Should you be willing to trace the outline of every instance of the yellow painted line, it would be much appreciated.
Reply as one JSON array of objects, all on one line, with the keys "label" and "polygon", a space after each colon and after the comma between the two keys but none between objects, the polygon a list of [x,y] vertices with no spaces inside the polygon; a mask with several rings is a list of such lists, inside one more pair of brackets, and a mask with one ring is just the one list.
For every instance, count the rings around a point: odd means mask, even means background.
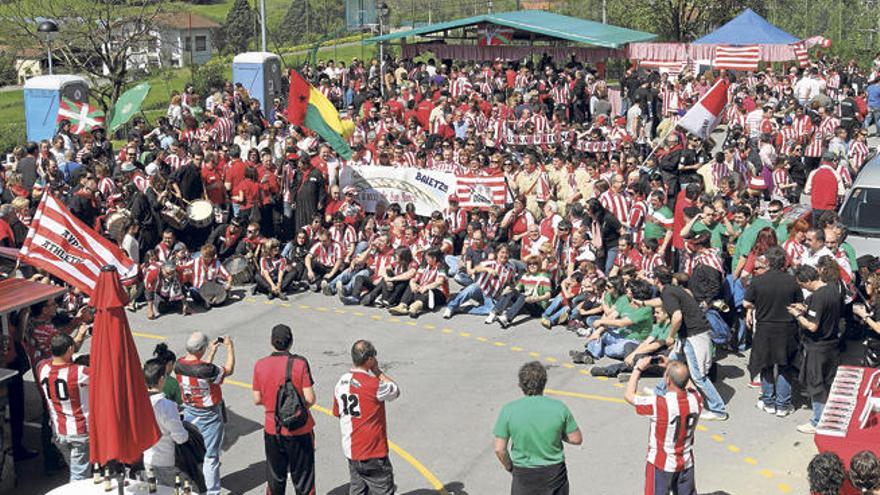
[{"label": "yellow painted line", "polygon": [[583,375],[589,375],[589,371],[584,369],[580,369],[582,370],[579,370],[579,373]]},{"label": "yellow painted line", "polygon": [[703,425],[700,425],[698,424],[696,429],[699,431],[703,432],[708,431],[708,428]]},{"label": "yellow painted line", "polygon": [[738,446],[734,445],[728,445],[727,448],[730,452],[735,453],[741,452],[739,451],[741,450]]},{"label": "yellow painted line", "polygon": [[324,312],[328,311],[328,308],[324,307],[317,307],[315,308],[317,311]]},{"label": "yellow painted line", "polygon": [[624,399],[617,397],[613,397],[590,394],[587,394],[550,389],[545,389],[545,394],[578,398],[614,403],[625,403]]},{"label": "yellow painted line", "polygon": [[488,342],[488,339],[484,337],[477,337],[476,340],[480,342]]},{"label": "yellow painted line", "polygon": [[557,359],[553,357],[546,357],[545,359],[547,362],[554,363],[558,362],[558,359]]},{"label": "yellow painted line", "polygon": [[397,323],[400,322],[400,319],[395,317],[390,317],[392,318],[388,318],[388,321],[393,323]]},{"label": "yellow painted line", "polygon": [[464,337],[466,338],[471,336],[471,334],[467,332],[459,332],[458,336]]},{"label": "yellow painted line", "polygon": [[753,465],[757,465],[757,460],[753,458],[749,457],[746,457],[742,460],[748,464]]},{"label": "yellow painted line", "polygon": [[613,386],[617,388],[624,388],[625,386],[624,384],[620,383],[615,383]]},{"label": "yellow painted line", "polygon": [[[395,443],[389,440],[389,448],[401,457],[417,471],[421,474],[424,479],[441,495],[449,495],[445,489],[443,483],[427,468],[419,461],[404,449]],[[316,411],[333,418],[333,414],[331,410],[315,404],[310,410]],[[234,380],[225,380],[225,383],[247,389],[252,389],[251,384]]]},{"label": "yellow painted line", "polygon": [[412,321],[411,321],[403,323],[405,324],[405,325],[413,327],[417,326],[417,323]]},{"label": "yellow painted line", "polygon": [[532,357],[540,357],[540,354],[537,352],[529,352],[528,355]]},{"label": "yellow painted line", "polygon": [[353,315],[356,316],[360,317],[364,316],[364,313],[362,312],[357,311],[353,312]]},{"label": "yellow painted line", "polygon": [[155,334],[138,332],[132,332],[133,336],[151,339],[158,340],[164,340],[167,339],[163,336]]},{"label": "yellow painted line", "polygon": [[497,347],[505,347],[507,344],[503,342],[498,341],[494,341],[496,342],[493,342],[493,345]]},{"label": "yellow painted line", "polygon": [[374,320],[380,320],[383,318],[379,315],[373,315],[371,318]]},{"label": "yellow painted line", "polygon": [[512,346],[511,348],[510,346],[510,350],[514,352],[521,352],[523,349],[520,347],[516,346]]},{"label": "yellow painted line", "polygon": [[273,302],[269,300],[265,300],[263,303],[266,305],[272,305],[273,303]]},{"label": "yellow painted line", "polygon": [[256,302],[256,298],[252,297],[248,297],[244,299],[246,300],[244,301],[249,302]]},{"label": "yellow painted line", "polygon": [[334,313],[341,314],[346,314],[346,311],[341,309],[336,309],[335,308]]},{"label": "yellow painted line", "polygon": [[771,471],[767,469],[762,469],[758,471],[761,475],[769,479],[770,477],[771,479],[774,475],[775,474]]},{"label": "yellow painted line", "polygon": [[427,324],[423,325],[423,328],[430,330],[432,330],[436,328],[436,326],[431,324]]},{"label": "yellow painted line", "polygon": [[309,309],[312,308],[308,305],[300,304],[299,307],[301,309]]},{"label": "yellow painted line", "polygon": [[714,441],[719,442],[724,442],[724,437],[720,435],[716,434],[714,434],[710,436]]},{"label": "yellow painted line", "polygon": [[786,493],[790,493],[792,489],[791,488],[788,484],[784,483],[780,483],[776,486],[781,492]]},{"label": "yellow painted line", "polygon": [[445,334],[450,334],[454,331],[448,328],[445,328],[441,331]]},{"label": "yellow painted line", "polygon": [[287,308],[291,307],[291,304],[287,303],[281,303],[279,304],[283,307],[287,307]]},{"label": "yellow painted line", "polygon": [[602,376],[596,376],[594,378],[600,381],[608,381],[608,377]]},{"label": "yellow painted line", "polygon": [[573,364],[569,363],[563,363],[562,366],[567,369],[574,369],[575,367]]}]

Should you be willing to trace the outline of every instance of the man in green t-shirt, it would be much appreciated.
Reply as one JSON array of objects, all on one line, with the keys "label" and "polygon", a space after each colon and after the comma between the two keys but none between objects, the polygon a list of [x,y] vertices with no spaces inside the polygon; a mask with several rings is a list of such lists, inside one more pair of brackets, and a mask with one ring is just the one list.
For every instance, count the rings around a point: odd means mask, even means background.
[{"label": "man in green t-shirt", "polygon": [[754,246],[758,233],[766,227],[772,227],[771,223],[765,219],[759,218],[753,218],[753,210],[747,205],[740,205],[736,210],[734,214],[734,222],[742,227],[742,231],[738,236],[731,262],[731,272],[735,272],[736,268],[739,263],[741,258],[747,257]]},{"label": "man in green t-shirt", "polygon": [[784,208],[783,203],[779,200],[771,200],[768,204],[767,211],[770,221],[769,226],[773,228],[778,244],[781,245],[788,240],[788,229],[791,222],[784,217]]},{"label": "man in green t-shirt", "polygon": [[724,223],[720,221],[723,217],[723,213],[719,216],[713,204],[707,203],[702,208],[701,212],[690,219],[682,229],[681,234],[683,238],[689,238],[707,231],[710,235],[710,241],[711,247],[718,249],[722,249],[724,244],[723,240],[723,236],[729,233]]},{"label": "man in green t-shirt", "polygon": [[644,228],[644,239],[657,239],[660,246],[658,252],[664,254],[672,237],[673,215],[673,211],[665,203],[665,193],[662,191],[655,191],[650,194],[649,199],[650,210],[645,219]]},{"label": "man in green t-shirt", "polygon": [[[653,322],[653,309],[644,306],[636,307],[629,303],[629,299],[623,296],[626,300],[624,304],[615,304],[616,313],[613,317],[605,316],[590,322],[593,331],[587,338],[584,353],[574,352],[570,353],[574,362],[589,364],[605,356],[615,359],[622,359],[628,355],[628,349],[642,341],[651,333]],[[652,297],[652,288],[647,282],[639,279],[633,279],[628,282],[627,289],[632,296],[639,299]],[[609,280],[610,292],[622,291],[622,281]],[[613,286],[620,284],[619,290]]]},{"label": "man in green t-shirt", "polygon": [[495,453],[504,468],[512,474],[511,495],[543,494],[548,495],[569,495],[569,486],[562,442],[577,445],[582,444],[582,435],[568,407],[560,401],[542,396],[548,375],[545,368],[538,360],[523,364],[519,371],[519,385],[525,396],[507,404],[502,408],[493,430],[495,438]]}]

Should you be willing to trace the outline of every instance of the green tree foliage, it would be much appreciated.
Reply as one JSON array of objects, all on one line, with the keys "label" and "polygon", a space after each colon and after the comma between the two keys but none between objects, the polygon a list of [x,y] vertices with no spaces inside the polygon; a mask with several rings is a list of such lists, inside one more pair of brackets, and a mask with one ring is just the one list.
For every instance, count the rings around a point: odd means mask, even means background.
[{"label": "green tree foliage", "polygon": [[307,4],[306,0],[291,0],[288,9],[277,28],[278,37],[281,42],[293,45],[305,42],[307,28],[305,18]]},{"label": "green tree foliage", "polygon": [[224,48],[226,52],[237,53],[247,51],[250,42],[258,31],[258,15],[251,7],[248,0],[235,0],[235,1],[228,13],[223,27],[225,44]]}]

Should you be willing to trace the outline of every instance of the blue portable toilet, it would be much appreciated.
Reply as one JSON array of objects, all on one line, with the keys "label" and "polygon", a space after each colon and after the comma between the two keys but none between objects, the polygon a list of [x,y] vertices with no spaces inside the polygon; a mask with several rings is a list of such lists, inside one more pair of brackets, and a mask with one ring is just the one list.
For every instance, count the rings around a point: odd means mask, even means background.
[{"label": "blue portable toilet", "polygon": [[245,52],[235,56],[233,60],[233,83],[242,85],[247,91],[251,98],[255,98],[260,102],[263,112],[270,121],[274,120],[274,115],[271,114],[273,99],[281,96],[281,58],[273,53],[263,52]]},{"label": "blue portable toilet", "polygon": [[57,126],[56,121],[61,99],[66,98],[76,103],[87,102],[89,97],[89,91],[88,82],[82,77],[74,75],[47,75],[33,77],[27,80],[24,85],[24,106],[28,140],[38,142],[44,139],[50,139],[55,135]]}]

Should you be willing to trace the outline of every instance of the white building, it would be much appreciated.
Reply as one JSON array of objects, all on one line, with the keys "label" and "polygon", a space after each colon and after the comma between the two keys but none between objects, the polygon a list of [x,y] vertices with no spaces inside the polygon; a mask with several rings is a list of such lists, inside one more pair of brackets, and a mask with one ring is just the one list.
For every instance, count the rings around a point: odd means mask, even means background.
[{"label": "white building", "polygon": [[156,28],[151,34],[150,40],[136,50],[132,50],[129,55],[129,62],[133,68],[147,69],[151,66],[168,67],[183,67],[191,64],[200,65],[209,61],[213,55],[214,47],[214,32],[222,26],[211,20],[197,14],[181,12],[158,15],[155,22]]}]

